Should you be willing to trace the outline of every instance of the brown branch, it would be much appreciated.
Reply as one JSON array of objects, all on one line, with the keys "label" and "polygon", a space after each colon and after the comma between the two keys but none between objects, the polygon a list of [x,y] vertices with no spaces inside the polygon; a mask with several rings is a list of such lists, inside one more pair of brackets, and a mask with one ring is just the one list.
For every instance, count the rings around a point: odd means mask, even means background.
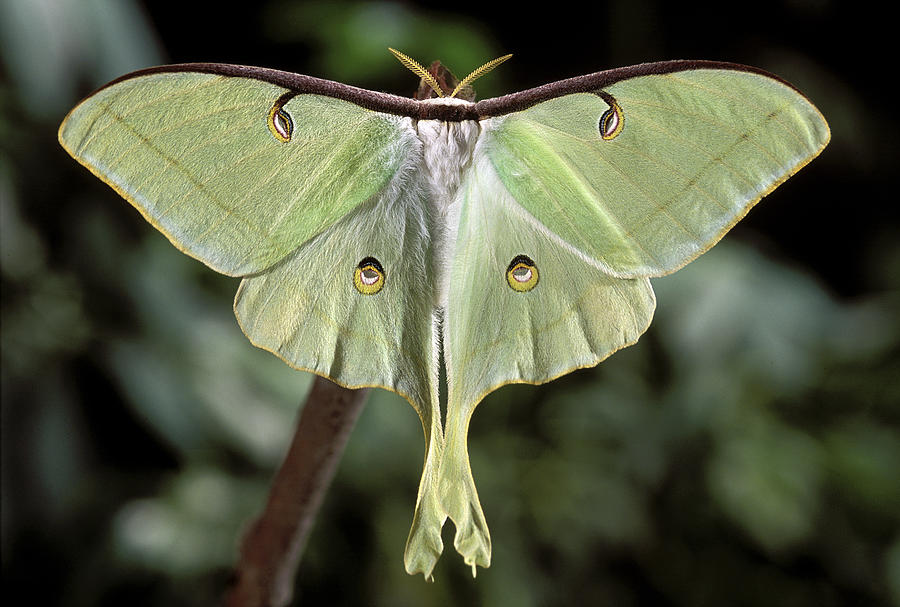
[{"label": "brown branch", "polygon": [[232,582],[225,597],[224,607],[283,607],[290,602],[301,553],[315,517],[333,477],[347,440],[366,400],[368,389],[349,390],[317,376],[300,415],[295,434],[284,461],[273,482],[265,509],[245,534]]}]

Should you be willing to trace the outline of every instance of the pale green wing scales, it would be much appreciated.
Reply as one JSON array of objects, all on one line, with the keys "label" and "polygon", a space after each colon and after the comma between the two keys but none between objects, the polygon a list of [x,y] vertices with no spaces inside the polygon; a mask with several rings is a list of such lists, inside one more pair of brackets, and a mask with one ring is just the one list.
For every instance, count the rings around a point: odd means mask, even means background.
[{"label": "pale green wing scales", "polygon": [[[429,575],[442,549],[440,530],[446,516],[438,503],[435,477],[443,441],[437,393],[438,350],[432,316],[434,287],[430,253],[430,223],[417,172],[422,149],[409,118],[369,110],[355,103],[320,94],[297,93],[258,78],[212,73],[167,70],[133,75],[105,87],[75,107],[60,128],[59,137],[66,150],[128,200],[179,248],[224,274],[246,276],[235,299],[235,311],[243,330],[253,343],[277,354],[292,366],[312,371],[347,387],[380,386],[406,396],[421,417],[426,439],[425,464],[406,554],[407,570]],[[233,72],[244,68],[212,67],[216,70]],[[311,83],[327,92],[331,84]]]},{"label": "pale green wing scales", "polygon": [[[443,547],[439,531],[446,517],[438,503],[435,479],[443,440],[438,400],[438,356],[433,317],[434,285],[429,220],[421,191],[407,178],[403,189],[389,188],[375,200],[363,205],[266,271],[243,279],[235,299],[235,312],[243,331],[255,345],[273,352],[295,368],[311,371],[351,388],[378,386],[400,393],[411,402],[421,417],[426,439],[425,463],[405,558],[408,572],[429,575]],[[368,286],[362,280],[361,268],[369,266],[373,277]]]},{"label": "pale green wing scales", "polygon": [[[564,95],[485,123],[486,150],[501,179],[516,201],[555,235],[558,241],[614,275],[626,277],[662,275],[676,270],[714,245],[756,202],[817,155],[829,140],[828,126],[816,108],[796,90],[777,80],[757,73],[730,69],[699,69],[627,78],[604,88],[602,92]],[[602,133],[604,113],[607,125],[609,131]]]},{"label": "pale green wing scales", "polygon": [[[133,204],[156,227],[180,249],[227,275],[243,275],[267,268],[380,191],[411,156],[418,143],[412,130],[397,117],[371,111],[327,96],[306,94],[293,96],[280,86],[256,79],[192,72],[162,72],[132,77],[103,88],[77,106],[60,126],[59,139],[68,152]],[[271,125],[276,104],[286,113],[275,118],[288,136],[286,142]]]},{"label": "pale green wing scales", "polygon": [[490,565],[490,538],[472,478],[466,444],[469,421],[477,403],[490,391],[513,382],[544,383],[577,368],[593,366],[617,350],[635,342],[648,327],[655,307],[655,298],[647,278],[627,279],[613,277],[549,237],[550,233],[523,208],[501,182],[488,158],[476,147],[476,160],[459,192],[460,215],[444,329],[444,342],[448,387],[445,448],[441,465],[441,501],[456,526],[455,546],[469,565]]}]

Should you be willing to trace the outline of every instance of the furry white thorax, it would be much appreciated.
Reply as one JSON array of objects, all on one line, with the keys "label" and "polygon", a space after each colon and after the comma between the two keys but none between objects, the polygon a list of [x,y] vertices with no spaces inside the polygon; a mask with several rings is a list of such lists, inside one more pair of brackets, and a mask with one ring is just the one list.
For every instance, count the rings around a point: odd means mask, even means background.
[{"label": "furry white thorax", "polygon": [[[460,207],[457,201],[457,193],[465,170],[470,166],[474,149],[480,133],[480,124],[476,121],[448,122],[433,120],[421,120],[416,123],[416,130],[422,145],[423,170],[433,224],[433,251],[436,291],[436,307],[443,308],[447,300],[450,264],[456,240]],[[437,99],[432,102],[455,103],[469,103],[456,99]]]}]

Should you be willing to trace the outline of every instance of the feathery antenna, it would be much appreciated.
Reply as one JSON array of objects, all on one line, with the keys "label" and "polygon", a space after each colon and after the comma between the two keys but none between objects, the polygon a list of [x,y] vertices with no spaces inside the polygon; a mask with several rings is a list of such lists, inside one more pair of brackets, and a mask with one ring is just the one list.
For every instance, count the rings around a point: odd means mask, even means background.
[{"label": "feathery antenna", "polygon": [[405,54],[389,47],[388,50],[406,67],[427,83],[435,92],[440,97],[444,97],[445,95],[434,76],[427,71],[423,66]]},{"label": "feathery antenna", "polygon": [[458,92],[473,82],[478,78],[486,74],[513,56],[511,53],[492,60],[474,70],[459,82],[449,97],[455,97]]},{"label": "feathery antenna", "polygon": [[[404,66],[417,75],[434,90],[438,97],[445,97],[446,95],[433,75],[420,64],[410,57],[401,52],[389,47],[388,49]],[[474,70],[459,82],[449,96],[453,99],[461,90],[470,85],[478,78],[488,73],[501,64],[512,57],[511,53],[492,60],[486,63]]]}]

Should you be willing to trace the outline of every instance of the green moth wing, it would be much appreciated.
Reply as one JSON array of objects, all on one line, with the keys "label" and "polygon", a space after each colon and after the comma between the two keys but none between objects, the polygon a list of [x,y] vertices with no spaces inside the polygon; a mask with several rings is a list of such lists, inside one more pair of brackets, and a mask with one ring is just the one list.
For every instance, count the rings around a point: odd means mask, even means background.
[{"label": "green moth wing", "polygon": [[594,366],[620,348],[633,344],[650,324],[656,300],[647,278],[624,279],[613,277],[549,237],[547,229],[528,215],[502,184],[489,160],[481,154],[460,190],[461,211],[446,316],[444,342],[448,387],[445,447],[440,472],[442,504],[456,525],[455,546],[468,564],[486,567],[490,564],[490,537],[471,475],[466,444],[469,421],[476,405],[490,391],[510,382],[544,383],[580,367]]},{"label": "green moth wing", "polygon": [[490,565],[490,537],[471,475],[466,445],[469,421],[476,406],[487,393],[509,382],[542,383],[579,368],[595,365],[616,350],[636,342],[649,325],[656,302],[647,278],[675,271],[714,245],[756,202],[817,155],[829,141],[828,126],[814,106],[789,85],[762,73],[713,66],[615,79],[607,86],[550,96],[523,109],[482,120],[483,135],[458,198],[460,216],[445,326],[444,351],[447,364],[448,397],[444,452],[440,472],[442,504],[457,528],[454,545],[469,565]]},{"label": "green moth wing", "polygon": [[186,71],[159,71],[128,77],[105,87],[79,104],[67,117],[59,129],[59,140],[69,153],[128,200],[180,249],[224,274],[239,276],[263,270],[376,194],[414,154],[418,144],[410,127],[404,128],[399,117],[378,113],[322,95],[307,94],[295,95],[281,86],[256,79]]},{"label": "green moth wing", "polygon": [[446,516],[438,503],[435,482],[443,440],[437,390],[438,359],[436,325],[433,316],[434,281],[430,252],[430,231],[421,189],[406,181],[404,190],[389,188],[301,246],[266,272],[244,278],[236,295],[234,310],[243,331],[256,346],[273,352],[295,368],[314,372],[348,387],[375,386],[395,391],[409,400],[422,420],[427,446],[421,482],[405,558],[408,572],[429,575],[443,547],[440,531]]},{"label": "green moth wing", "polygon": [[178,248],[225,274],[244,277],[235,299],[235,312],[243,331],[254,344],[275,353],[293,367],[312,371],[347,387],[379,386],[402,394],[414,407],[422,420],[426,441],[425,465],[406,553],[407,569],[429,576],[442,547],[440,530],[446,516],[438,504],[434,485],[443,439],[437,389],[438,358],[432,313],[434,285],[430,246],[431,224],[416,170],[422,147],[407,117],[372,110],[334,96],[335,83],[256,68],[199,64],[150,69],[119,79],[86,99],[69,114],[59,129],[59,141],[69,153],[129,201]]},{"label": "green moth wing", "polygon": [[563,95],[485,123],[486,150],[502,181],[519,204],[565,243],[611,274],[626,277],[663,275],[678,269],[714,245],[761,198],[815,157],[829,141],[829,128],[817,109],[802,95],[787,84],[758,72],[721,69],[696,69],[626,78],[594,91]]}]

